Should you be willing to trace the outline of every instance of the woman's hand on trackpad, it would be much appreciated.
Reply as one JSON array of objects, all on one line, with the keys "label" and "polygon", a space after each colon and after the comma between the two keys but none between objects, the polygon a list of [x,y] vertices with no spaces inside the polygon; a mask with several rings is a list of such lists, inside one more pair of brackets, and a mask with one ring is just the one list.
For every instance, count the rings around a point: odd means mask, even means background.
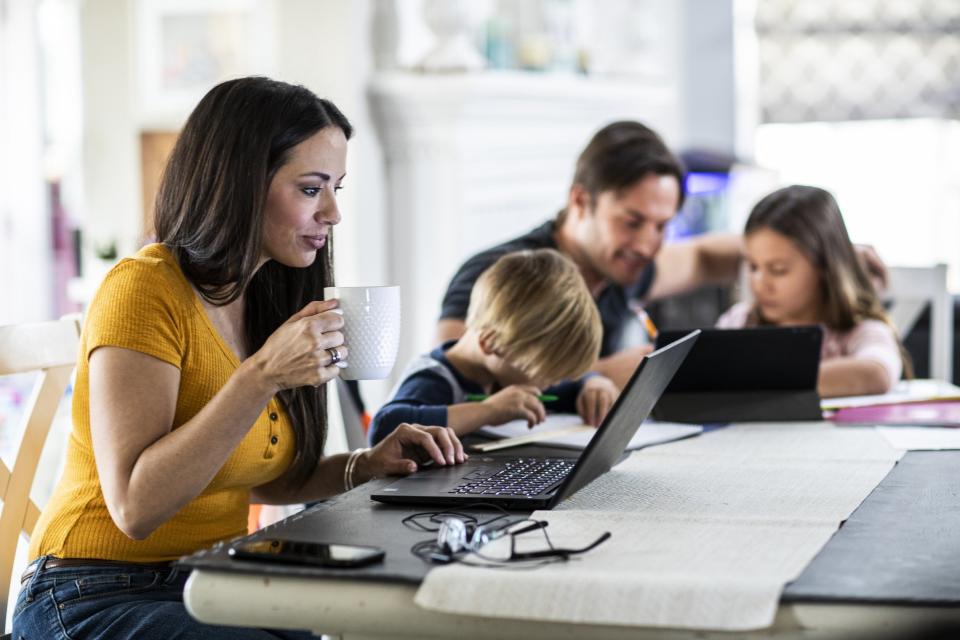
[{"label": "woman's hand on trackpad", "polygon": [[434,466],[445,466],[464,463],[468,458],[458,438],[452,429],[442,427],[414,425],[404,423],[367,453],[368,458],[366,466],[371,477],[390,475],[406,475],[416,471],[428,463]]}]

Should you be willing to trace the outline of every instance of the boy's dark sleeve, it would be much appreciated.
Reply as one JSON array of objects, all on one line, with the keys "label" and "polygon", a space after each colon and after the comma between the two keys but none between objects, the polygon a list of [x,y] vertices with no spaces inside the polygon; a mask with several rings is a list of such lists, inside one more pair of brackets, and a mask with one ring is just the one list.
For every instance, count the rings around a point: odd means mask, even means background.
[{"label": "boy's dark sleeve", "polygon": [[592,374],[589,374],[577,380],[571,381],[563,381],[544,390],[542,394],[559,396],[557,401],[544,403],[546,410],[551,413],[577,413],[576,401],[585,380]]},{"label": "boy's dark sleeve", "polygon": [[428,426],[447,426],[447,407],[453,402],[453,392],[449,383],[441,376],[429,370],[425,370],[416,373],[404,380],[394,397],[377,412],[372,421],[370,432],[370,443],[375,445],[391,433],[402,423],[416,423]]}]

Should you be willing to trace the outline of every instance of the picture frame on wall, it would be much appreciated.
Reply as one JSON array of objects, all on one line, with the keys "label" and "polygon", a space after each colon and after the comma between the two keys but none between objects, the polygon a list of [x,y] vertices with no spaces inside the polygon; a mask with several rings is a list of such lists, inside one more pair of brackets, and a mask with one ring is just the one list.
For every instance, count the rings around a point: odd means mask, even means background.
[{"label": "picture frame on wall", "polygon": [[247,75],[272,75],[274,68],[274,39],[275,0],[138,0],[136,13],[138,96],[141,125],[157,128],[178,127],[203,95],[214,85],[230,78]]}]

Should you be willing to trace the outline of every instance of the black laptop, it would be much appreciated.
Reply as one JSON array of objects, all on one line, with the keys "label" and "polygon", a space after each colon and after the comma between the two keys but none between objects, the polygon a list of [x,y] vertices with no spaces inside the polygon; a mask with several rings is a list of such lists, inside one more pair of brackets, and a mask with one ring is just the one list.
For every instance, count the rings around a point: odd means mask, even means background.
[{"label": "black laptop", "polygon": [[[740,329],[703,329],[695,346],[667,387],[653,410],[653,415],[657,420],[700,424],[715,423],[765,421],[816,421],[822,419],[817,387],[822,337],[820,326],[796,326],[792,327],[760,327]],[[661,331],[656,340],[656,347],[664,347],[688,334],[688,331]]]},{"label": "black laptop", "polygon": [[463,465],[428,468],[384,486],[371,496],[373,500],[389,503],[455,505],[490,503],[504,508],[529,510],[551,508],[609,470],[621,459],[626,447],[698,339],[699,331],[693,332],[652,353],[642,361],[584,451],[578,458],[500,457],[474,455]]}]

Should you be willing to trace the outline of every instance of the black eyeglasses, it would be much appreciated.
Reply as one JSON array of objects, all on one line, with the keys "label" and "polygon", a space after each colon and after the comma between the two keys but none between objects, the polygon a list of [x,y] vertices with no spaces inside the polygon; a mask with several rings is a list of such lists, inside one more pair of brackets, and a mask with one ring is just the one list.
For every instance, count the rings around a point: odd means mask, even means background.
[{"label": "black eyeglasses", "polygon": [[483,521],[472,515],[454,511],[426,512],[413,514],[404,518],[401,523],[406,527],[414,530],[438,534],[437,539],[440,546],[445,545],[455,552],[464,549],[478,548],[490,540],[499,529],[513,523],[506,520],[510,515],[501,509],[501,513]]},{"label": "black eyeglasses", "polygon": [[[573,556],[590,551],[611,537],[610,532],[605,532],[591,543],[581,548],[555,548],[546,530],[548,522],[529,518],[509,519],[509,514],[496,505],[475,504],[467,507],[491,506],[501,511],[497,516],[480,522],[476,516],[459,512],[427,512],[414,514],[403,519],[403,524],[409,528],[420,531],[437,533],[436,539],[425,540],[411,546],[411,552],[426,562],[435,563],[445,563],[458,562],[472,566],[522,568],[533,567],[552,562],[569,560]],[[543,535],[547,548],[517,551],[517,541],[521,536],[540,531]],[[488,548],[489,543],[506,536],[510,537],[508,556],[506,547]]]},{"label": "black eyeglasses", "polygon": [[[530,560],[553,557],[567,559],[571,556],[580,554],[590,551],[609,539],[612,535],[609,531],[602,534],[590,544],[580,548],[560,548],[554,547],[547,534],[546,529],[549,523],[541,520],[534,520],[527,526],[519,530],[510,533],[511,539],[509,561]],[[544,550],[521,552],[516,552],[516,544],[517,536],[533,531],[538,529],[542,529],[549,548]]]},{"label": "black eyeglasses", "polygon": [[471,508],[494,507],[501,513],[482,521],[474,515],[453,511],[425,512],[413,514],[404,518],[401,523],[409,529],[437,534],[436,539],[426,540],[414,545],[411,550],[415,555],[428,562],[448,563],[454,561],[457,555],[477,550],[492,540],[502,536],[505,529],[517,521],[508,519],[510,514],[495,505],[484,503],[476,503],[466,507]]}]

